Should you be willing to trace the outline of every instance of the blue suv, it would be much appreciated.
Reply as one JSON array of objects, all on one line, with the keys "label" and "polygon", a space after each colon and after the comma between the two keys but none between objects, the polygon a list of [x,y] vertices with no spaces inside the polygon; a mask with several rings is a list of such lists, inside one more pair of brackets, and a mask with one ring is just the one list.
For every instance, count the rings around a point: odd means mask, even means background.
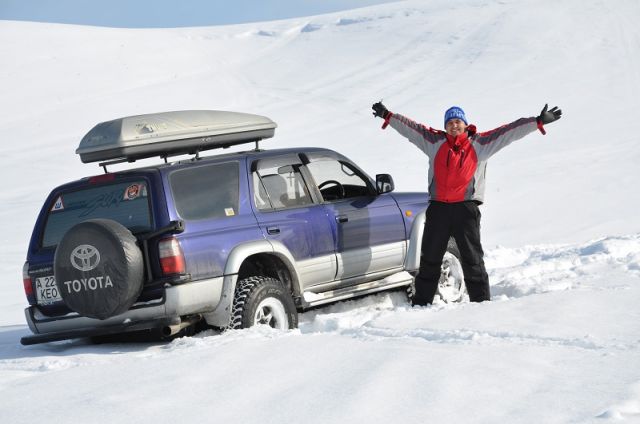
[{"label": "blue suv", "polygon": [[[334,151],[317,148],[259,150],[258,141],[273,136],[276,126],[269,118],[249,114],[214,111],[180,111],[122,118],[97,125],[83,138],[77,151],[83,162],[100,162],[106,173],[55,187],[44,203],[34,227],[22,276],[29,306],[24,312],[33,335],[23,337],[21,343],[30,344],[71,338],[147,331],[169,337],[197,324],[220,328],[246,328],[260,323],[283,329],[297,327],[298,311],[374,292],[411,285],[419,263],[424,213],[428,200],[426,193],[393,193],[393,179],[385,173],[373,179],[349,159]],[[461,298],[464,288],[459,263],[452,255],[443,266],[442,293],[449,289],[448,297]],[[113,164],[156,156],[165,158],[160,164],[116,172],[107,172]],[[255,150],[203,157],[200,152],[243,143],[256,143]],[[171,162],[169,156],[192,154],[190,159]]]}]

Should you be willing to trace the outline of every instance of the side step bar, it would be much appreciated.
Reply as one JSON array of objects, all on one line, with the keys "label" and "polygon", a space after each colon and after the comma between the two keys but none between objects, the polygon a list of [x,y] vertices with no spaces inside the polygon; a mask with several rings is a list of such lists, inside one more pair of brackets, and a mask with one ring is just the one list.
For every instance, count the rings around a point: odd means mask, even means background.
[{"label": "side step bar", "polygon": [[410,285],[413,280],[413,276],[406,271],[402,271],[382,279],[343,288],[322,292],[314,292],[308,291],[304,292],[303,297],[305,304],[305,308],[313,307],[329,303],[348,299],[372,293]]}]

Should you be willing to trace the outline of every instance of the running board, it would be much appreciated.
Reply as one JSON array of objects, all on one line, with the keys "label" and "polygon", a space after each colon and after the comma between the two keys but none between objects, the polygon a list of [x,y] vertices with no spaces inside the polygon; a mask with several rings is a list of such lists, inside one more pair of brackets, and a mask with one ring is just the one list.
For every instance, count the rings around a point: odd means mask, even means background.
[{"label": "running board", "polygon": [[303,292],[304,308],[312,307],[356,297],[376,292],[409,285],[413,281],[413,277],[406,271],[402,271],[391,275],[380,280],[373,281],[343,288],[318,293],[309,291]]}]

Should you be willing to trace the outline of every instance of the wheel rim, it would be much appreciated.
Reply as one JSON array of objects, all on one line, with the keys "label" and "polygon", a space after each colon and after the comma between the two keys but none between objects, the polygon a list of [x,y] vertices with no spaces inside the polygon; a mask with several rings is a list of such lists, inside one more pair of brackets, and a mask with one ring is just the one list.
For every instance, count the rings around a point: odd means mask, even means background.
[{"label": "wheel rim", "polygon": [[285,308],[282,302],[274,298],[267,298],[260,302],[256,309],[253,325],[267,325],[274,329],[285,330],[289,328],[289,324]]},{"label": "wheel rim", "polygon": [[438,292],[443,301],[448,302],[455,302],[461,300],[466,290],[465,289],[462,268],[460,261],[453,254],[446,252],[442,263],[440,280],[438,286]]}]

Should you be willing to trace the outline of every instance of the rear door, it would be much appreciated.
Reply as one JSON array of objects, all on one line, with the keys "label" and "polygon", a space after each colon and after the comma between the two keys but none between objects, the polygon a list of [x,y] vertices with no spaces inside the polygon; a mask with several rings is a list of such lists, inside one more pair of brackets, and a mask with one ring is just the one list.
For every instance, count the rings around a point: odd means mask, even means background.
[{"label": "rear door", "polygon": [[63,303],[54,276],[53,265],[56,248],[63,236],[75,225],[86,220],[99,218],[113,220],[123,225],[135,234],[149,231],[154,228],[154,220],[149,175],[128,175],[106,174],[62,187],[53,191],[44,205],[36,224],[28,255],[29,268],[27,272],[33,284],[33,303],[37,304],[43,312],[52,315],[67,313],[68,309]]},{"label": "rear door", "polygon": [[308,182],[301,172],[302,162],[298,155],[290,153],[256,160],[251,165],[252,185],[255,214],[259,225],[267,240],[282,243],[294,257],[301,284],[303,290],[311,286],[334,281],[337,269],[333,228],[325,209],[318,201],[315,193],[309,189]]}]

